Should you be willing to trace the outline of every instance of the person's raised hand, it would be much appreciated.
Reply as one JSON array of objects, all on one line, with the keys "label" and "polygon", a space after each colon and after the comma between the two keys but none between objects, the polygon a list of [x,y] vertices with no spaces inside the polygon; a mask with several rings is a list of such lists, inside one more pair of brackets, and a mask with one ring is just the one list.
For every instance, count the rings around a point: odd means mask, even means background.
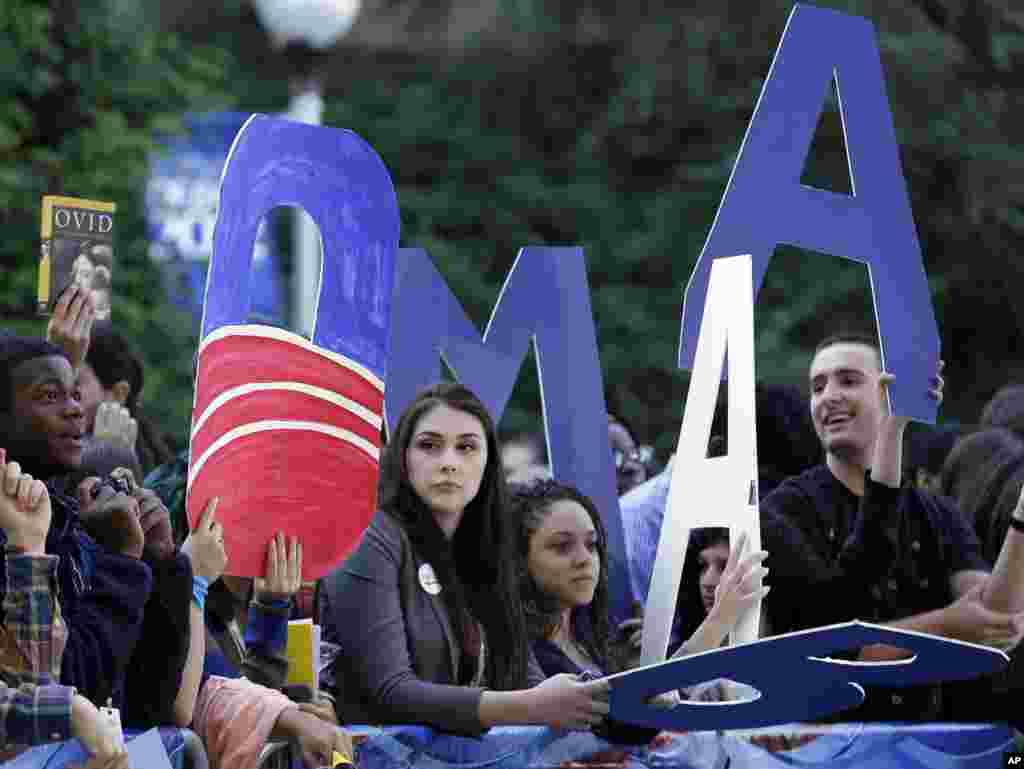
[{"label": "person's raised hand", "polygon": [[116,483],[91,476],[82,481],[78,487],[82,523],[88,533],[98,542],[112,552],[135,558],[141,558],[145,542],[145,535],[140,522],[140,512],[137,500],[131,495],[130,488],[122,481]]},{"label": "person's raised hand", "polygon": [[302,584],[302,543],[297,537],[286,538],[281,531],[269,541],[267,552],[265,578],[256,578],[254,584],[255,594],[258,600],[265,602],[277,600],[289,600],[298,592]]},{"label": "person's raised hand", "polygon": [[181,549],[191,560],[194,575],[207,579],[211,583],[217,580],[224,572],[227,562],[227,555],[225,550],[223,526],[215,519],[215,512],[220,498],[213,498],[207,504],[194,531],[190,533]]},{"label": "person's raised hand", "polygon": [[113,726],[90,701],[81,695],[75,694],[72,699],[71,714],[72,733],[92,756],[83,769],[129,769],[127,752]]},{"label": "person's raised hand", "polygon": [[[889,389],[896,379],[895,375],[890,372],[880,372],[879,377],[879,386],[882,392],[882,397],[884,417],[892,421],[895,427],[904,427],[910,422],[909,418],[892,414],[889,407]],[[945,379],[941,376],[945,365],[944,361],[938,360],[936,367],[936,374],[930,378],[928,395],[941,406],[944,398]]]},{"label": "person's raised hand", "polygon": [[643,622],[643,616],[635,616],[620,623],[617,629],[620,636],[624,637],[628,636],[628,644],[631,649],[640,649],[642,644]]},{"label": "person's raised hand", "polygon": [[581,681],[578,676],[569,674],[558,674],[547,679],[532,689],[534,700],[530,712],[539,722],[555,728],[568,729],[589,729],[598,724],[606,718],[610,710],[608,702],[610,683],[605,679]]},{"label": "person's raised hand", "polygon": [[138,433],[137,423],[127,408],[114,401],[104,401],[98,405],[95,420],[93,434],[94,439],[121,446],[134,451]]},{"label": "person's raised hand", "polygon": [[708,615],[724,627],[733,628],[740,617],[768,593],[770,588],[762,585],[763,579],[768,573],[768,569],[761,565],[768,555],[766,551],[759,551],[746,554],[747,535],[744,531],[739,537],[735,545],[731,548],[729,558],[715,591],[715,601]]},{"label": "person's raised hand", "polygon": [[136,485],[134,489],[134,496],[139,505],[140,515],[140,521],[145,537],[144,551],[156,559],[163,559],[171,557],[175,551],[172,525],[169,512],[158,495],[151,489]]},{"label": "person's raised hand", "polygon": [[47,326],[47,340],[63,349],[67,354],[73,367],[77,371],[85,360],[89,346],[92,326],[95,318],[95,307],[90,291],[77,285],[72,285],[65,290],[56,304]]},{"label": "person's raised hand", "polygon": [[52,515],[49,494],[43,482],[22,471],[18,462],[3,463],[4,457],[0,455],[0,527],[5,531],[8,544],[18,548],[26,553],[39,555],[45,553],[45,545]]},{"label": "person's raised hand", "polygon": [[973,588],[943,610],[943,635],[954,639],[988,646],[1003,651],[1010,651],[1018,645],[1024,636],[1024,613],[1010,614],[989,610],[982,602],[984,583]]}]

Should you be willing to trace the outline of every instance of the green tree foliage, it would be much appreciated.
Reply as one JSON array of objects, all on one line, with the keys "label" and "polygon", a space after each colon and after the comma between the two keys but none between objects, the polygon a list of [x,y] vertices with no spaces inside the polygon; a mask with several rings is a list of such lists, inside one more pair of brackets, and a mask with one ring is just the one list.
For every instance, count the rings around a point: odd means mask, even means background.
[{"label": "green tree foliage", "polygon": [[[505,3],[502,7],[533,46],[469,47],[458,56],[387,59],[377,52],[349,53],[344,73],[331,78],[327,123],[355,129],[377,148],[394,175],[402,210],[404,244],[426,247],[482,328],[518,247],[532,243],[582,243],[586,250],[606,386],[644,436],[670,451],[679,422],[687,377],[674,369],[683,289],[708,232],[791,6],[787,1],[754,5],[736,0],[680,8],[669,3]],[[1024,372],[1008,353],[1024,342],[1015,286],[1024,224],[1020,193],[1024,154],[1014,134],[1024,79],[1024,39],[1019,18],[993,4],[928,1],[898,4],[848,1],[826,4],[875,21],[906,176],[943,337],[948,383],[946,417],[969,423],[998,385]],[[874,327],[867,270],[857,262],[778,248],[757,307],[758,375],[768,381],[801,383],[813,344],[836,327]],[[851,191],[840,120],[831,94],[802,181],[839,192]],[[506,423],[521,428],[539,415],[535,377],[526,372]]]},{"label": "green tree foliage", "polygon": [[[664,1],[483,0],[458,42],[460,4],[400,0],[365,4],[366,18],[324,62],[328,125],[355,129],[378,150],[394,177],[402,213],[402,244],[427,248],[478,326],[483,327],[518,248],[531,244],[581,244],[586,248],[604,377],[625,415],[664,451],[672,449],[688,378],[675,367],[683,289],[706,237],[791,7],[789,1],[703,0],[682,6]],[[31,308],[40,193],[63,192],[115,199],[120,206],[118,318],[147,352],[155,385],[148,398],[179,435],[187,424],[189,341],[159,308],[157,281],[146,261],[139,202],[147,157],[156,131],[167,130],[180,110],[224,105],[226,71],[239,110],[284,110],[287,57],[274,56],[248,2],[188,0],[164,15],[183,37],[156,34],[131,17],[95,0],[62,6],[13,0],[1,6],[4,45],[0,53],[0,191],[5,234],[0,294],[7,305]],[[868,17],[875,23],[907,181],[943,336],[948,385],[946,416],[968,423],[1000,384],[1024,375],[1011,351],[1024,347],[1024,317],[1017,296],[1024,217],[1024,150],[1016,139],[1024,80],[1024,18],[1007,0],[822,0],[822,5]],[[813,342],[838,325],[869,325],[872,306],[865,268],[852,262],[780,248],[773,259],[757,308],[758,375],[768,381],[801,382]],[[822,118],[803,182],[840,191],[850,190],[840,119],[832,108]],[[538,383],[528,364],[504,425],[515,429],[539,425]],[[386,35],[379,19],[406,19]],[[230,46],[216,56],[203,43]]]},{"label": "green tree foliage", "polygon": [[34,317],[41,195],[60,194],[115,201],[118,206],[115,274],[114,320],[139,347],[149,362],[144,400],[150,414],[176,434],[186,434],[191,401],[191,361],[195,345],[189,320],[177,315],[162,302],[159,274],[148,259],[142,201],[149,160],[159,135],[177,131],[183,110],[228,104],[226,56],[215,49],[199,49],[174,36],[153,30],[131,4],[86,0],[7,0],[0,4],[0,220],[4,235],[0,245],[0,304],[3,308],[3,327],[24,333],[43,334],[46,324]]}]

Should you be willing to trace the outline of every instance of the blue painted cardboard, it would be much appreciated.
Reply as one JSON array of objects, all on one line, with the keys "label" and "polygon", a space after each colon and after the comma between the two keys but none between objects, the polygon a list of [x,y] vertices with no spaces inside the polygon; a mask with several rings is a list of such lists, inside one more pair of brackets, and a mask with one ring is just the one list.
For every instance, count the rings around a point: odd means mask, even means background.
[{"label": "blue painted cardboard", "polygon": [[399,215],[394,189],[386,167],[372,147],[351,131],[313,126],[255,114],[236,136],[222,180],[219,213],[214,238],[214,256],[207,283],[202,331],[204,337],[222,326],[245,324],[250,309],[249,268],[260,219],[275,206],[299,206],[305,210],[319,227],[323,249],[321,284],[312,343],[354,359],[383,379],[387,369],[387,354],[395,253],[398,245]]},{"label": "blue painted cardboard", "polygon": [[129,768],[134,769],[173,769],[158,730],[153,728],[134,738],[127,741],[126,746]]},{"label": "blue painted cardboard", "polygon": [[[692,368],[712,259],[750,253],[753,257],[755,298],[776,245],[785,244],[865,262],[868,266],[881,342],[883,367],[897,376],[889,390],[893,412],[921,421],[933,423],[938,405],[928,394],[939,358],[939,337],[900,160],[874,29],[868,20],[827,9],[797,4],[791,13],[714,222],[686,290],[679,358],[681,368]],[[804,186],[800,179],[829,84],[836,76],[853,192],[850,196]],[[835,331],[822,322],[822,337]]]},{"label": "blue painted cardboard", "polygon": [[[1004,653],[983,646],[856,621],[791,633],[667,661],[611,676],[610,717],[626,722],[667,729],[702,730],[739,729],[815,720],[862,703],[865,685],[904,686],[970,678],[1004,669],[1009,660]],[[643,702],[662,692],[686,687],[720,678],[751,685],[762,694],[756,699],[735,703],[683,703],[668,711]],[[861,663],[827,659],[830,655],[878,643],[887,644],[914,652],[912,659],[885,663]]]},{"label": "blue painted cardboard", "polygon": [[385,415],[391,428],[419,390],[442,380],[441,355],[458,378],[479,396],[497,422],[502,416],[532,338],[535,345],[549,455],[554,476],[589,495],[602,513],[608,532],[610,600],[614,617],[628,617],[628,583],[626,555],[606,419],[606,407],[583,250],[577,247],[528,247],[521,250],[506,279],[482,338],[423,249],[400,249],[396,272],[391,333],[392,367],[386,384]]}]

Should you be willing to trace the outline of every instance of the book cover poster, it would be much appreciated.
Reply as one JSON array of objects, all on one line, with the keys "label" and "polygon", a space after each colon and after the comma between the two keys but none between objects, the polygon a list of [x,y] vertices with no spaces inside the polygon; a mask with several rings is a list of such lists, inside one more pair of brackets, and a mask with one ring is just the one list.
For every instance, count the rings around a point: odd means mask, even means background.
[{"label": "book cover poster", "polygon": [[46,315],[51,313],[55,302],[67,287],[74,284],[90,290],[93,296],[96,320],[110,320],[111,304],[114,240],[114,215],[116,208],[115,203],[48,195],[42,201],[41,244],[38,296],[39,313]]}]

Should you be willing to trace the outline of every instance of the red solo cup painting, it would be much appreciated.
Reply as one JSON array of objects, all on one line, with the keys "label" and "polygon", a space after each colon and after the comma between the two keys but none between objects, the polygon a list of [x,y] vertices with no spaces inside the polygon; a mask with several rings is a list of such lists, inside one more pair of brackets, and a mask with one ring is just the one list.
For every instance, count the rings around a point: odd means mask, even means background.
[{"label": "red solo cup painting", "polygon": [[208,337],[201,349],[189,473],[189,516],[193,528],[207,502],[218,497],[217,518],[224,526],[229,573],[240,576],[263,576],[267,546],[277,531],[302,538],[304,579],[317,579],[342,560],[358,540],[375,510],[383,400],[383,383],[370,372],[339,355],[317,349],[306,340],[287,331],[261,326],[227,327]]},{"label": "red solo cup painting", "polygon": [[[264,576],[269,542],[279,532],[302,541],[303,580],[315,580],[339,564],[357,543],[375,511],[395,255],[398,245],[399,219],[396,195],[386,168],[372,147],[351,131],[308,125],[255,115],[239,130],[224,167],[205,301],[192,422],[186,507],[193,529],[207,505],[217,498],[216,518],[224,527],[228,574],[247,577]],[[257,234],[265,216],[280,205],[304,208],[319,229],[322,260],[311,338],[270,326],[249,324],[251,263]]]}]

